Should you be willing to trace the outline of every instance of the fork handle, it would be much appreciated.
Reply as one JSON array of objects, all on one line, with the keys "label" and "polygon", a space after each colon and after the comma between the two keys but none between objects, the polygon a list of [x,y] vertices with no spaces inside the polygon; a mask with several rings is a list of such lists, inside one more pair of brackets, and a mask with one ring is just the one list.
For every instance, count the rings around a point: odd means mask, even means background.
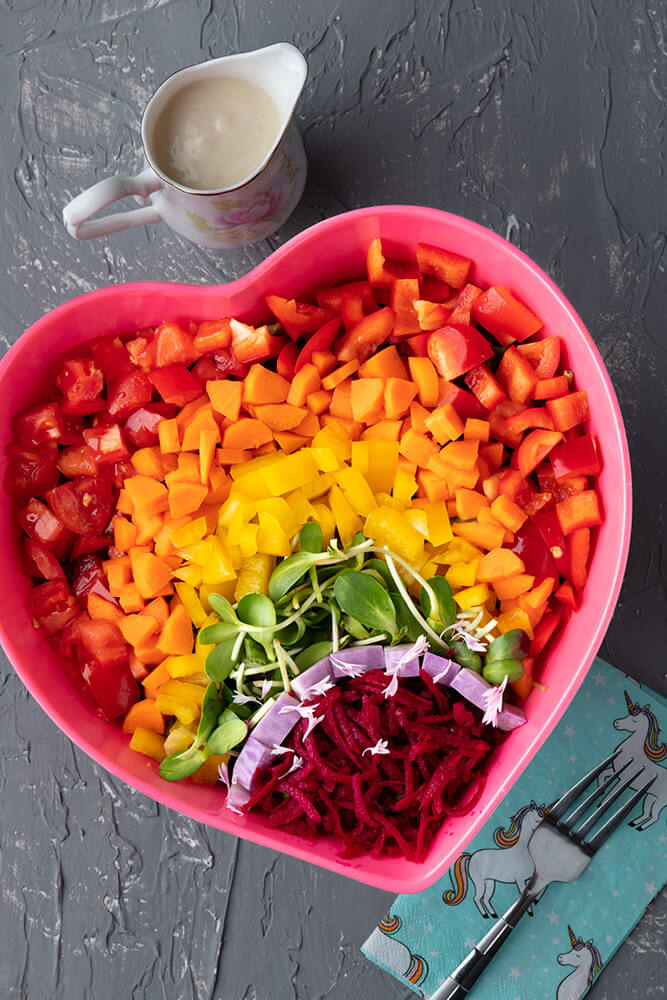
[{"label": "fork handle", "polygon": [[490,929],[463,961],[432,995],[430,1000],[463,1000],[510,935],[523,915],[536,900],[539,893],[530,887],[526,887],[518,898]]}]

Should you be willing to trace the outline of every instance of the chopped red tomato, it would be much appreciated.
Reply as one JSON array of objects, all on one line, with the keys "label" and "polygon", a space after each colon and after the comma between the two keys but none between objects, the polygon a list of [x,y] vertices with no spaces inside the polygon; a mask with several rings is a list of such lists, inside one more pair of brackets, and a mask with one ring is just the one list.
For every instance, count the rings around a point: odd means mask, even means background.
[{"label": "chopped red tomato", "polygon": [[122,420],[128,417],[135,411],[151,401],[153,393],[153,386],[148,375],[141,371],[134,370],[122,376],[111,384],[108,395],[108,413],[110,417]]},{"label": "chopped red tomato", "polygon": [[61,630],[77,615],[79,608],[75,597],[66,582],[62,580],[54,579],[33,588],[28,599],[28,609],[32,617],[36,620],[47,635],[53,635]]},{"label": "chopped red tomato", "polygon": [[116,336],[108,336],[90,343],[89,348],[96,365],[102,369],[107,384],[117,380],[123,375],[132,370],[132,364],[129,353],[120,338]]},{"label": "chopped red tomato", "polygon": [[122,430],[118,424],[113,424],[105,427],[95,427],[84,430],[83,435],[86,443],[93,453],[94,459],[98,466],[106,465],[121,461],[129,456],[129,451],[124,438]]},{"label": "chopped red tomato", "polygon": [[92,358],[78,358],[66,360],[63,367],[55,382],[65,398],[62,404],[62,411],[67,414],[78,415],[86,415],[97,412],[106,408],[106,403],[101,395],[104,388],[104,373]]},{"label": "chopped red tomato", "polygon": [[35,539],[27,537],[24,541],[24,550],[26,570],[30,576],[40,579],[65,581],[65,575],[60,563],[53,554],[45,546]]},{"label": "chopped red tomato", "polygon": [[184,365],[173,365],[153,371],[148,376],[165,403],[171,403],[181,408],[201,395],[201,386],[197,380]]},{"label": "chopped red tomato", "polygon": [[63,559],[71,547],[73,537],[71,532],[64,524],[46,505],[36,498],[32,498],[22,510],[17,515],[19,522],[27,534],[40,543],[58,559]]},{"label": "chopped red tomato", "polygon": [[58,404],[54,402],[29,410],[13,421],[13,431],[19,443],[26,448],[34,448],[51,441],[57,441],[62,437],[63,431],[62,418]]},{"label": "chopped red tomato", "polygon": [[77,599],[84,601],[97,582],[106,587],[106,578],[100,559],[91,553],[79,557],[74,563],[72,569],[72,589]]},{"label": "chopped red tomato", "polygon": [[126,661],[113,666],[104,665],[95,659],[89,659],[82,665],[81,674],[88,689],[97,703],[102,715],[109,721],[116,719],[127,712],[140,698],[140,689]]},{"label": "chopped red tomato", "polygon": [[158,427],[160,420],[173,417],[177,414],[178,409],[165,403],[151,403],[136,410],[125,420],[124,427],[125,438],[129,444],[139,448],[151,446],[158,443]]},{"label": "chopped red tomato", "polygon": [[7,445],[7,470],[5,480],[5,488],[10,495],[23,499],[42,493],[54,486],[58,481],[59,475],[57,466],[58,448],[55,443],[48,443],[36,448],[28,449],[15,444]]},{"label": "chopped red tomato", "polygon": [[112,500],[111,490],[105,479],[99,476],[79,476],[49,491],[46,495],[46,499],[53,512],[66,528],[78,535],[101,535],[110,520]]},{"label": "chopped red tomato", "polygon": [[174,323],[164,323],[155,330],[156,344],[156,352],[155,359],[157,367],[161,368],[176,364],[189,365],[198,358],[200,353],[196,348],[192,337],[182,324]]}]

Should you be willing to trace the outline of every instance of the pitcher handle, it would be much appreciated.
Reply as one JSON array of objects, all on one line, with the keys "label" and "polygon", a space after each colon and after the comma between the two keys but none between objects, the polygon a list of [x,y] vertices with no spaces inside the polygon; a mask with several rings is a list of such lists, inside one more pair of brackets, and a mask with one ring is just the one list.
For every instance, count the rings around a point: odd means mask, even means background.
[{"label": "pitcher handle", "polygon": [[120,199],[133,195],[145,200],[163,184],[150,167],[133,177],[125,176],[106,178],[82,192],[69,202],[63,209],[63,221],[70,235],[80,240],[85,240],[122,231],[131,228],[161,221],[161,214],[155,206],[151,205],[137,209],[113,214],[104,218],[88,221],[93,216],[108,205]]}]

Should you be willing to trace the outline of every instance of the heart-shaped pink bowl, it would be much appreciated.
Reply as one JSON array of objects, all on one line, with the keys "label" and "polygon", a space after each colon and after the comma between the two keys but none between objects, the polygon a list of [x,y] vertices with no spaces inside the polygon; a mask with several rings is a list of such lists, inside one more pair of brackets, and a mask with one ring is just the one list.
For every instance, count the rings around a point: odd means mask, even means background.
[{"label": "heart-shaped pink bowl", "polygon": [[473,281],[506,285],[544,320],[544,333],[560,336],[579,387],[588,390],[592,414],[591,425],[600,442],[604,467],[598,480],[606,519],[598,531],[582,607],[551,646],[538,678],[547,690],[534,690],[526,705],[528,724],[513,733],[494,755],[482,799],[470,814],[446,821],[422,864],[364,856],[348,862],[337,857],[335,845],[324,839],[313,844],[281,830],[271,830],[259,816],[239,816],[223,808],[224,789],[185,782],[171,785],[159,777],[156,765],[131,750],[119,727],[101,720],[72,673],[33,626],[25,606],[30,584],[23,572],[13,500],[0,494],[0,640],[21,679],[51,719],[93,759],[139,791],[201,822],[389,891],[417,892],[433,883],[448,867],[492,813],[555,726],[577,690],[603,638],[619,592],[627,556],[631,519],[631,484],[628,452],[619,406],[600,355],[579,317],[552,281],[519,250],[495,234],[466,219],[432,209],[409,206],[386,206],[349,212],[320,223],[291,240],[248,275],[228,285],[207,287],[153,282],[120,284],[82,295],[52,310],[25,332],[0,364],[0,451],[3,463],[13,417],[51,393],[58,362],[69,348],[103,334],[125,334],[168,320],[201,320],[231,315],[256,323],[266,318],[264,296],[269,293],[303,297],[316,288],[363,275],[368,242],[379,235],[390,257],[414,258],[417,241],[429,242],[469,256],[475,261]]}]

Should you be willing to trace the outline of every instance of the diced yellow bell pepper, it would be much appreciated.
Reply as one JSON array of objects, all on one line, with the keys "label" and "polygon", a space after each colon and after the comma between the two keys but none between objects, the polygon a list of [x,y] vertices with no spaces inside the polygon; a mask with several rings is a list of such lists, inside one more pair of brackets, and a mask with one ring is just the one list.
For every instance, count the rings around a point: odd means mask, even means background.
[{"label": "diced yellow bell pepper", "polygon": [[410,507],[412,498],[417,491],[418,487],[417,480],[402,468],[397,468],[395,473],[391,492],[394,499],[401,503],[404,508]]},{"label": "diced yellow bell pepper", "polygon": [[247,472],[234,482],[232,489],[232,496],[238,492],[245,494],[246,498],[257,499],[264,498],[271,495],[267,482],[266,477],[272,467]]},{"label": "diced yellow bell pepper", "polygon": [[159,711],[166,715],[174,716],[181,722],[186,724],[192,722],[199,717],[200,713],[199,706],[192,701],[184,701],[176,697],[158,694],[156,701],[156,706]]},{"label": "diced yellow bell pepper", "polygon": [[312,447],[311,452],[314,458],[320,472],[331,472],[336,470],[340,467],[340,462],[331,447],[324,446],[322,447]]},{"label": "diced yellow bell pepper", "polygon": [[164,741],[164,751],[167,756],[173,753],[179,753],[189,748],[193,743],[193,733],[179,724],[175,724],[171,729]]},{"label": "diced yellow bell pepper", "polygon": [[204,538],[207,532],[207,524],[206,517],[199,517],[192,520],[182,527],[172,532],[171,537],[171,542],[175,549],[179,549],[183,546],[189,546],[194,544]]},{"label": "diced yellow bell pepper", "polygon": [[356,469],[345,466],[338,471],[338,483],[354,512],[360,515],[365,516],[377,506],[373,493],[363,475]]},{"label": "diced yellow bell pepper", "polygon": [[196,628],[200,628],[206,618],[206,613],[194,588],[186,582],[176,582],[174,587],[193,624]]},{"label": "diced yellow bell pepper", "polygon": [[[246,593],[267,593],[269,580],[275,566],[275,559],[272,555],[261,553],[245,558],[242,562],[233,596],[234,600],[239,601]],[[230,597],[227,593],[223,596]]]},{"label": "diced yellow bell pepper", "polygon": [[234,490],[220,507],[218,515],[218,526],[223,527],[227,527],[239,510],[241,510],[246,507],[250,507],[251,502],[250,498],[241,493]]},{"label": "diced yellow bell pepper", "polygon": [[319,474],[301,486],[301,490],[306,499],[310,500],[324,496],[336,482],[336,474],[333,472]]},{"label": "diced yellow bell pepper", "polygon": [[317,476],[318,468],[310,449],[304,448],[279,460],[261,471],[268,489],[267,495],[281,496],[303,486]]},{"label": "diced yellow bell pepper", "polygon": [[366,536],[375,540],[378,545],[385,546],[403,558],[412,565],[417,565],[423,560],[424,538],[405,518],[401,513],[388,506],[380,506],[370,513],[366,519],[364,530]]},{"label": "diced yellow bell pepper", "polygon": [[286,501],[281,497],[272,497],[259,501],[255,501],[254,508],[257,513],[266,513],[270,514],[278,520],[285,533],[290,537],[298,531],[301,526],[292,510]]},{"label": "diced yellow bell pepper", "polygon": [[503,634],[514,629],[520,629],[526,632],[529,638],[533,639],[533,629],[529,618],[526,612],[522,609],[516,608],[501,614],[498,618],[497,629]]},{"label": "diced yellow bell pepper", "polygon": [[459,607],[463,610],[482,605],[491,595],[488,587],[484,582],[460,591],[453,596]]},{"label": "diced yellow bell pepper", "polygon": [[478,560],[468,563],[458,563],[451,565],[445,576],[445,578],[453,589],[460,590],[460,589],[473,587],[475,583]]},{"label": "diced yellow bell pepper", "polygon": [[240,540],[241,533],[245,525],[251,520],[254,515],[254,510],[253,501],[239,505],[234,511],[226,526],[226,535],[222,527],[216,533],[221,540],[230,544],[238,545]]},{"label": "diced yellow bell pepper", "polygon": [[389,493],[383,492],[379,492],[374,495],[378,506],[386,506],[402,512],[405,509],[402,503],[394,498]]},{"label": "diced yellow bell pepper", "polygon": [[349,461],[351,454],[351,444],[349,438],[343,429],[337,424],[333,424],[318,431],[314,436],[312,440],[312,446],[316,448],[327,447],[331,449],[336,457],[340,461]]},{"label": "diced yellow bell pepper", "polygon": [[172,576],[186,583],[194,589],[198,589],[202,582],[202,574],[201,567],[195,564],[181,565],[178,569],[173,571]]},{"label": "diced yellow bell pepper", "polygon": [[268,555],[285,557],[291,554],[290,539],[275,516],[265,512],[260,512],[258,516],[259,527],[257,539],[258,552]]},{"label": "diced yellow bell pepper", "polygon": [[173,697],[185,702],[191,702],[198,706],[201,706],[205,691],[205,687],[201,685],[177,679],[171,679],[162,684],[158,691],[158,696],[163,695]]},{"label": "diced yellow bell pepper", "polygon": [[[236,575],[232,580],[211,584],[202,584],[199,590],[199,597],[205,609],[210,612],[212,610],[208,602],[209,595],[213,593],[217,593],[231,601],[234,599],[234,594],[237,582]],[[207,622],[204,624],[210,624],[213,622]],[[213,621],[218,621],[216,617]]]},{"label": "diced yellow bell pepper", "polygon": [[420,574],[426,579],[429,579],[434,576],[438,575],[438,566],[436,562],[429,558],[419,569]]},{"label": "diced yellow bell pepper", "polygon": [[230,472],[231,478],[236,481],[248,473],[266,468],[280,460],[280,455],[276,452],[260,456],[230,467]]},{"label": "diced yellow bell pepper", "polygon": [[259,525],[252,523],[243,526],[239,535],[239,546],[243,559],[256,554],[258,550],[258,537]]},{"label": "diced yellow bell pepper", "polygon": [[311,519],[314,519],[314,509],[305,495],[302,489],[297,489],[285,495],[285,501],[289,506],[297,520],[298,524],[302,525]]},{"label": "diced yellow bell pepper", "polygon": [[403,516],[408,523],[423,536],[424,539],[429,539],[426,513],[423,509],[415,508],[409,508],[403,512]]},{"label": "diced yellow bell pepper", "polygon": [[133,733],[129,744],[131,749],[150,757],[158,761],[163,761],[168,752],[165,748],[165,741],[163,737],[156,733],[141,726],[137,726]]},{"label": "diced yellow bell pepper", "polygon": [[399,454],[399,443],[395,441],[389,441],[374,439],[366,442],[369,446],[369,455],[367,480],[374,493],[391,491],[395,479]]},{"label": "diced yellow bell pepper", "polygon": [[219,780],[219,768],[222,763],[227,763],[230,756],[229,754],[211,754],[197,770],[191,775],[191,779],[194,783],[214,786]]},{"label": "diced yellow bell pepper", "polygon": [[475,559],[480,559],[484,553],[473,544],[462,538],[454,538],[445,548],[443,553],[446,558],[442,561],[452,564],[461,562],[468,563]]},{"label": "diced yellow bell pepper", "polygon": [[165,659],[163,663],[172,678],[188,677],[200,673],[201,669],[201,661],[197,653],[175,656],[170,656]]},{"label": "diced yellow bell pepper", "polygon": [[231,564],[236,575],[238,575],[238,571],[243,561],[243,556],[240,548],[238,545],[228,544],[226,548]]},{"label": "diced yellow bell pepper", "polygon": [[202,567],[202,583],[213,583],[222,582],[234,579],[236,575],[232,561],[232,557],[217,537],[212,535],[209,555]]},{"label": "diced yellow bell pepper", "polygon": [[432,545],[437,547],[449,542],[453,539],[453,534],[445,501],[437,501],[430,504],[424,508],[428,529],[428,537]]},{"label": "diced yellow bell pepper", "polygon": [[329,495],[329,504],[335,520],[339,536],[344,546],[350,543],[355,533],[361,530],[362,522],[344,495],[339,486],[335,485],[331,488]]},{"label": "diced yellow bell pepper", "polygon": [[351,444],[351,454],[350,459],[352,468],[357,470],[365,477],[367,477],[370,459],[370,441],[353,441]]},{"label": "diced yellow bell pepper", "polygon": [[319,524],[322,531],[323,541],[326,545],[335,536],[336,525],[335,518],[330,508],[324,504],[315,504],[313,507],[313,517]]}]

